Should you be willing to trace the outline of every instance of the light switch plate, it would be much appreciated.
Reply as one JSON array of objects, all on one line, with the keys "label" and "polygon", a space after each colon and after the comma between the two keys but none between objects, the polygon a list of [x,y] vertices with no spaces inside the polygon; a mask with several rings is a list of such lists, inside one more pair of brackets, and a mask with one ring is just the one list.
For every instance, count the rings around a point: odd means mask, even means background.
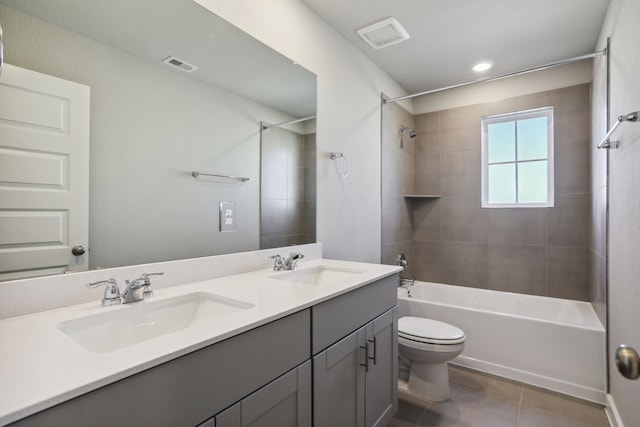
[{"label": "light switch plate", "polygon": [[220,202],[219,228],[220,232],[232,232],[236,231],[236,202]]}]

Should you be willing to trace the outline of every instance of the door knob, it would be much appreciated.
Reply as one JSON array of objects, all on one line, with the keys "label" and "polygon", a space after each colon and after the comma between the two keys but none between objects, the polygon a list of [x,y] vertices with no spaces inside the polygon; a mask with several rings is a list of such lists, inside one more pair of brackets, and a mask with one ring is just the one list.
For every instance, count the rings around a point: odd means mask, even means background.
[{"label": "door knob", "polygon": [[625,345],[621,345],[617,347],[615,359],[618,370],[626,378],[634,380],[640,377],[640,357],[634,348]]},{"label": "door knob", "polygon": [[77,245],[73,247],[71,251],[73,255],[78,256],[85,254],[85,248],[81,245]]}]

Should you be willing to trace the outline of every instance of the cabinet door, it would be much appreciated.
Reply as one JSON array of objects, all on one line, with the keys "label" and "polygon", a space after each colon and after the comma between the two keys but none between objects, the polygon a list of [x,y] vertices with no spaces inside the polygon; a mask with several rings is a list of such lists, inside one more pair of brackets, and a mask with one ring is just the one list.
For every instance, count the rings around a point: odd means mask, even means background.
[{"label": "cabinet door", "polygon": [[314,427],[364,427],[364,385],[365,343],[365,328],[363,327],[344,338],[317,355],[313,359],[313,376]]},{"label": "cabinet door", "polygon": [[397,290],[398,276],[394,275],[379,280],[318,304],[312,307],[312,355],[316,355],[349,334],[397,305]]},{"label": "cabinet door", "polygon": [[274,426],[283,427],[306,427],[311,425],[311,361],[308,361],[260,389],[216,416],[214,424],[205,424],[217,427],[270,427]]},{"label": "cabinet door", "polygon": [[366,332],[368,359],[369,364],[365,380],[365,423],[366,427],[380,426],[385,427],[397,409],[397,380],[398,358],[397,331],[398,311],[397,307],[375,319],[365,326]]}]

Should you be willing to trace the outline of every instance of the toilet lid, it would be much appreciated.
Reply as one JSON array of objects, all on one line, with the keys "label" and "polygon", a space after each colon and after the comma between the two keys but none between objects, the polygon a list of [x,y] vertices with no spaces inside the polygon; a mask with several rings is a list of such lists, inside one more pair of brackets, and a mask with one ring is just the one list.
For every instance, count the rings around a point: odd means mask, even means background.
[{"label": "toilet lid", "polygon": [[464,332],[458,328],[449,324],[435,320],[418,317],[406,316],[399,319],[398,326],[399,336],[415,341],[428,343],[447,344],[455,344],[464,341]]}]

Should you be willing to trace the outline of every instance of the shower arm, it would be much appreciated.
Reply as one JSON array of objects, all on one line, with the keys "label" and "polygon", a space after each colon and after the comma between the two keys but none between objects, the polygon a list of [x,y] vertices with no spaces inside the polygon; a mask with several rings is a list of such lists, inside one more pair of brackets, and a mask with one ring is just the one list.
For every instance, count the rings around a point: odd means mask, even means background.
[{"label": "shower arm", "polygon": [[400,144],[400,148],[403,149],[404,147],[403,134],[405,130],[409,132],[409,134],[410,138],[414,138],[417,134],[414,130],[410,128],[403,125],[401,125],[400,129],[401,137]]}]

